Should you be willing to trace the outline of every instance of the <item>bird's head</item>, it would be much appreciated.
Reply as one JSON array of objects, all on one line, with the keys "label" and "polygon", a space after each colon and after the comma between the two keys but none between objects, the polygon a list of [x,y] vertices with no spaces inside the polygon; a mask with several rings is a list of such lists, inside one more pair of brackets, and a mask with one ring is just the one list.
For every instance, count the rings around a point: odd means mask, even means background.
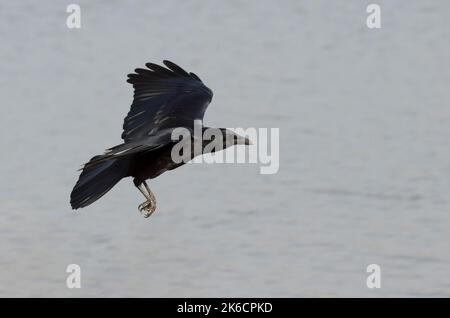
[{"label": "bird's head", "polygon": [[219,128],[222,132],[224,140],[224,148],[226,148],[235,145],[251,145],[253,144],[251,140],[246,136],[242,136],[236,133],[231,130],[224,128]]},{"label": "bird's head", "polygon": [[223,128],[218,128],[221,133],[219,137],[224,149],[232,146],[239,145],[251,145],[252,141],[246,136],[242,136],[229,129]]},{"label": "bird's head", "polygon": [[203,148],[203,153],[216,152],[214,151],[220,150],[236,145],[252,145],[251,141],[248,137],[240,135],[229,129],[223,128],[219,128],[203,127],[203,136],[202,140]]}]

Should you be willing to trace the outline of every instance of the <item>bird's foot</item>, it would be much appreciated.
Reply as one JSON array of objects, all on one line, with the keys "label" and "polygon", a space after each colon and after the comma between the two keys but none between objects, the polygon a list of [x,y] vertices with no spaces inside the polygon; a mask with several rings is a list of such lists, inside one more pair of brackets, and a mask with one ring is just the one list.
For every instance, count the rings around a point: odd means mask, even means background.
[{"label": "bird's foot", "polygon": [[138,209],[142,215],[146,218],[150,217],[156,209],[156,201],[151,200],[147,200],[138,206]]}]

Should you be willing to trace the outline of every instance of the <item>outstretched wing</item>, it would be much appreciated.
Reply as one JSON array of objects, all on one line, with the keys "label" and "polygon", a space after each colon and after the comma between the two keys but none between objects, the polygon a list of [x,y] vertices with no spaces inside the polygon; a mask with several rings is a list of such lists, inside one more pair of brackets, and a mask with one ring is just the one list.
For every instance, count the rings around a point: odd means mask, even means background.
[{"label": "outstretched wing", "polygon": [[193,73],[189,73],[170,61],[162,61],[167,68],[151,63],[146,63],[147,69],[136,69],[134,74],[129,74],[127,82],[131,83],[134,88],[134,98],[129,112],[124,120],[122,138],[126,142],[135,141],[156,134],[157,132],[167,128],[184,127],[193,127],[194,120],[198,119],[202,120],[207,107],[211,101],[213,95],[211,90],[203,84],[199,77]]}]

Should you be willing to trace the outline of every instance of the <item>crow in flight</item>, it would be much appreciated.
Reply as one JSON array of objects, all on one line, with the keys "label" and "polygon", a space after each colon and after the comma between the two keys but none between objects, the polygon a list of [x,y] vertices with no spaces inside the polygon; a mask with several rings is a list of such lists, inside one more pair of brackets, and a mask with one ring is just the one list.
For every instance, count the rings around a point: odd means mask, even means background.
[{"label": "crow in flight", "polygon": [[[156,209],[156,198],[145,181],[157,177],[166,171],[175,169],[196,156],[206,152],[214,152],[218,148],[205,147],[213,141],[220,142],[223,149],[233,145],[243,144],[247,145],[251,144],[249,139],[224,128],[215,128],[222,137],[196,138],[194,133],[196,123],[202,122],[206,110],[213,97],[212,91],[204,85],[198,76],[193,73],[189,73],[170,61],[163,61],[165,67],[151,63],[146,64],[147,69],[135,68],[135,73],[129,74],[127,82],[132,83],[134,90],[134,97],[130,110],[124,120],[122,138],[124,142],[107,150],[104,154],[96,156],[83,166],[82,171],[77,182],[72,191],[70,201],[72,208],[76,209],[85,207],[96,201],[111,189],[117,182],[126,177],[133,177],[134,184],[146,198],[145,202],[139,205],[138,209],[146,217],[150,216]],[[173,160],[172,149],[180,141],[172,136],[173,131],[181,128],[191,133],[187,139],[190,143],[189,152],[183,154],[187,160]],[[209,127],[201,126],[201,132],[205,132]]]}]

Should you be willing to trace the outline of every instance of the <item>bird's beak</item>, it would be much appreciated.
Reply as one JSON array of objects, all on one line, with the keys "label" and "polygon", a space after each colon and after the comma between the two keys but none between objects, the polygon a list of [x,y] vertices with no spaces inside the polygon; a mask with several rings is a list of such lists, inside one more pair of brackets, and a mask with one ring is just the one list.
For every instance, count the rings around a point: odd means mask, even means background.
[{"label": "bird's beak", "polygon": [[238,135],[237,142],[238,145],[253,145],[253,142],[247,137],[245,137]]},{"label": "bird's beak", "polygon": [[234,133],[233,132],[234,137],[234,141],[233,144],[236,145],[253,145],[253,142],[246,136],[242,136],[238,134]]}]

